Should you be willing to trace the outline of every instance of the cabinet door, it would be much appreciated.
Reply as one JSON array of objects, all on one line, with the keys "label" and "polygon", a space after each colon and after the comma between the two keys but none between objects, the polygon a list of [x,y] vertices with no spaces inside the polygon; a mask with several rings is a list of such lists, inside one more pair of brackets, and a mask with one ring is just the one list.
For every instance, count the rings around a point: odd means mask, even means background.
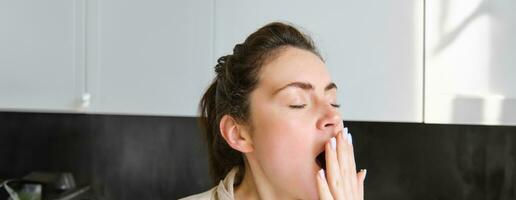
[{"label": "cabinet door", "polygon": [[342,113],[345,120],[383,121],[422,122],[423,62],[423,1],[392,0],[384,1],[374,1],[370,0],[354,1],[346,0],[336,1],[326,1],[315,3],[311,1],[275,1],[271,0],[257,1],[249,1],[230,0],[226,1],[216,1],[215,10],[215,58],[230,53],[234,45],[244,41],[245,37],[258,28],[267,23],[278,20],[291,22],[303,28],[312,36],[326,61],[328,67],[333,79],[339,87],[338,98],[342,105]]},{"label": "cabinet door", "polygon": [[498,125],[516,125],[516,37],[516,22],[516,1],[486,0],[432,0],[427,2],[427,11],[426,34],[427,38],[426,51],[426,73],[425,122],[432,123],[475,124]]},{"label": "cabinet door", "polygon": [[211,1],[195,0],[169,1],[154,0],[144,1],[103,0],[89,2],[88,42],[89,46],[88,61],[88,88],[91,92],[91,113],[171,115],[180,116],[192,116],[196,115],[198,103],[210,80],[215,62],[212,58],[212,15],[213,5]]},{"label": "cabinet door", "polygon": [[6,111],[34,111],[57,112],[71,112],[80,108],[80,99],[84,85],[84,46],[83,11],[84,6],[78,1],[62,0],[48,1],[27,0],[23,1],[0,1],[0,109]]}]

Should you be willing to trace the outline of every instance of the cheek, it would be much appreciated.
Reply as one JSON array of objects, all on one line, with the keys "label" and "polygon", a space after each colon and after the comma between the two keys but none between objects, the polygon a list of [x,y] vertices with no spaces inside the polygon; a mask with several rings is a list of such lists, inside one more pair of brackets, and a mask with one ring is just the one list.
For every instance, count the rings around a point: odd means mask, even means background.
[{"label": "cheek", "polygon": [[255,143],[255,148],[258,157],[272,165],[281,165],[285,166],[290,164],[299,162],[299,158],[302,158],[312,154],[312,147],[315,142],[316,137],[315,130],[315,123],[307,116],[299,114],[297,111],[285,109],[284,106],[274,103],[268,103],[266,104],[261,104],[260,109],[254,109],[254,117],[253,123],[255,126],[253,139]]},{"label": "cheek", "polygon": [[316,197],[317,193],[316,188],[315,175],[317,172],[317,166],[314,159],[314,152],[317,146],[318,137],[316,131],[315,120],[312,115],[302,114],[299,112],[285,108],[273,103],[261,103],[255,99],[254,109],[252,109],[252,119],[253,129],[252,134],[255,149],[250,156],[272,183],[273,185],[281,190],[287,191],[300,197]]},{"label": "cheek", "polygon": [[304,120],[292,118],[283,115],[279,116],[275,116],[271,113],[268,117],[262,119],[256,124],[254,141],[255,141],[256,150],[267,154],[271,158],[281,160],[282,157],[284,161],[285,157],[298,157],[310,152],[311,142],[315,139],[312,130]]},{"label": "cheek", "polygon": [[[316,135],[313,127],[306,121],[299,119],[270,116],[258,122],[254,132],[255,156],[260,165],[269,178],[274,179],[277,185],[284,185],[297,186],[295,188],[306,188],[305,186],[299,185],[311,181],[311,173],[314,169],[313,151],[316,143]],[[300,176],[300,174],[306,175],[307,177]]]}]

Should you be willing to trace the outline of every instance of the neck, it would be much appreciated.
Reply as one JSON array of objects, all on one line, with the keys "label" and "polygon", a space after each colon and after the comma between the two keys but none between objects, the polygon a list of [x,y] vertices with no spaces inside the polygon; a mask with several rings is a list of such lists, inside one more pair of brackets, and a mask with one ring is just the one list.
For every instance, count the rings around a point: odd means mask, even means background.
[{"label": "neck", "polygon": [[246,163],[245,169],[245,173],[242,181],[234,190],[234,194],[235,200],[246,199],[253,200],[257,200],[261,199],[259,194],[257,191],[254,179],[252,174],[249,169],[248,165]]},{"label": "neck", "polygon": [[261,168],[258,166],[252,167],[246,161],[245,166],[245,173],[242,182],[234,190],[234,197],[236,200],[245,199],[253,200],[268,199],[291,199],[277,191],[270,182],[267,178],[262,172]]}]

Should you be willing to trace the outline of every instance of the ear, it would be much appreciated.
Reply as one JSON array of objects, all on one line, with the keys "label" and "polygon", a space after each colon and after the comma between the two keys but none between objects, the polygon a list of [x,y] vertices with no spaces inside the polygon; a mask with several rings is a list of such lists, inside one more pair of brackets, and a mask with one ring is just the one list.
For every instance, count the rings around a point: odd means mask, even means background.
[{"label": "ear", "polygon": [[228,115],[224,115],[221,120],[219,125],[220,129],[220,132],[222,136],[226,141],[230,147],[243,153],[253,152],[254,148],[253,143],[249,133],[248,129],[242,125],[237,123],[237,122],[232,116]]}]

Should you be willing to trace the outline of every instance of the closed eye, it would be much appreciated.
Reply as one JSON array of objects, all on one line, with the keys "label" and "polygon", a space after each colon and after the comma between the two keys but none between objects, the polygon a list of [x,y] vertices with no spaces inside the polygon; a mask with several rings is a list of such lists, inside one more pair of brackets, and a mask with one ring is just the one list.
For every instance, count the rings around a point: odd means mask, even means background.
[{"label": "closed eye", "polygon": [[289,105],[290,108],[297,109],[301,109],[305,107],[307,105],[305,104],[301,104],[297,105]]},{"label": "closed eye", "polygon": [[[298,105],[289,105],[290,108],[297,109],[301,109],[305,107],[307,105],[305,104],[302,104]],[[336,108],[340,108],[341,105],[339,104],[329,104],[332,106]]]}]

